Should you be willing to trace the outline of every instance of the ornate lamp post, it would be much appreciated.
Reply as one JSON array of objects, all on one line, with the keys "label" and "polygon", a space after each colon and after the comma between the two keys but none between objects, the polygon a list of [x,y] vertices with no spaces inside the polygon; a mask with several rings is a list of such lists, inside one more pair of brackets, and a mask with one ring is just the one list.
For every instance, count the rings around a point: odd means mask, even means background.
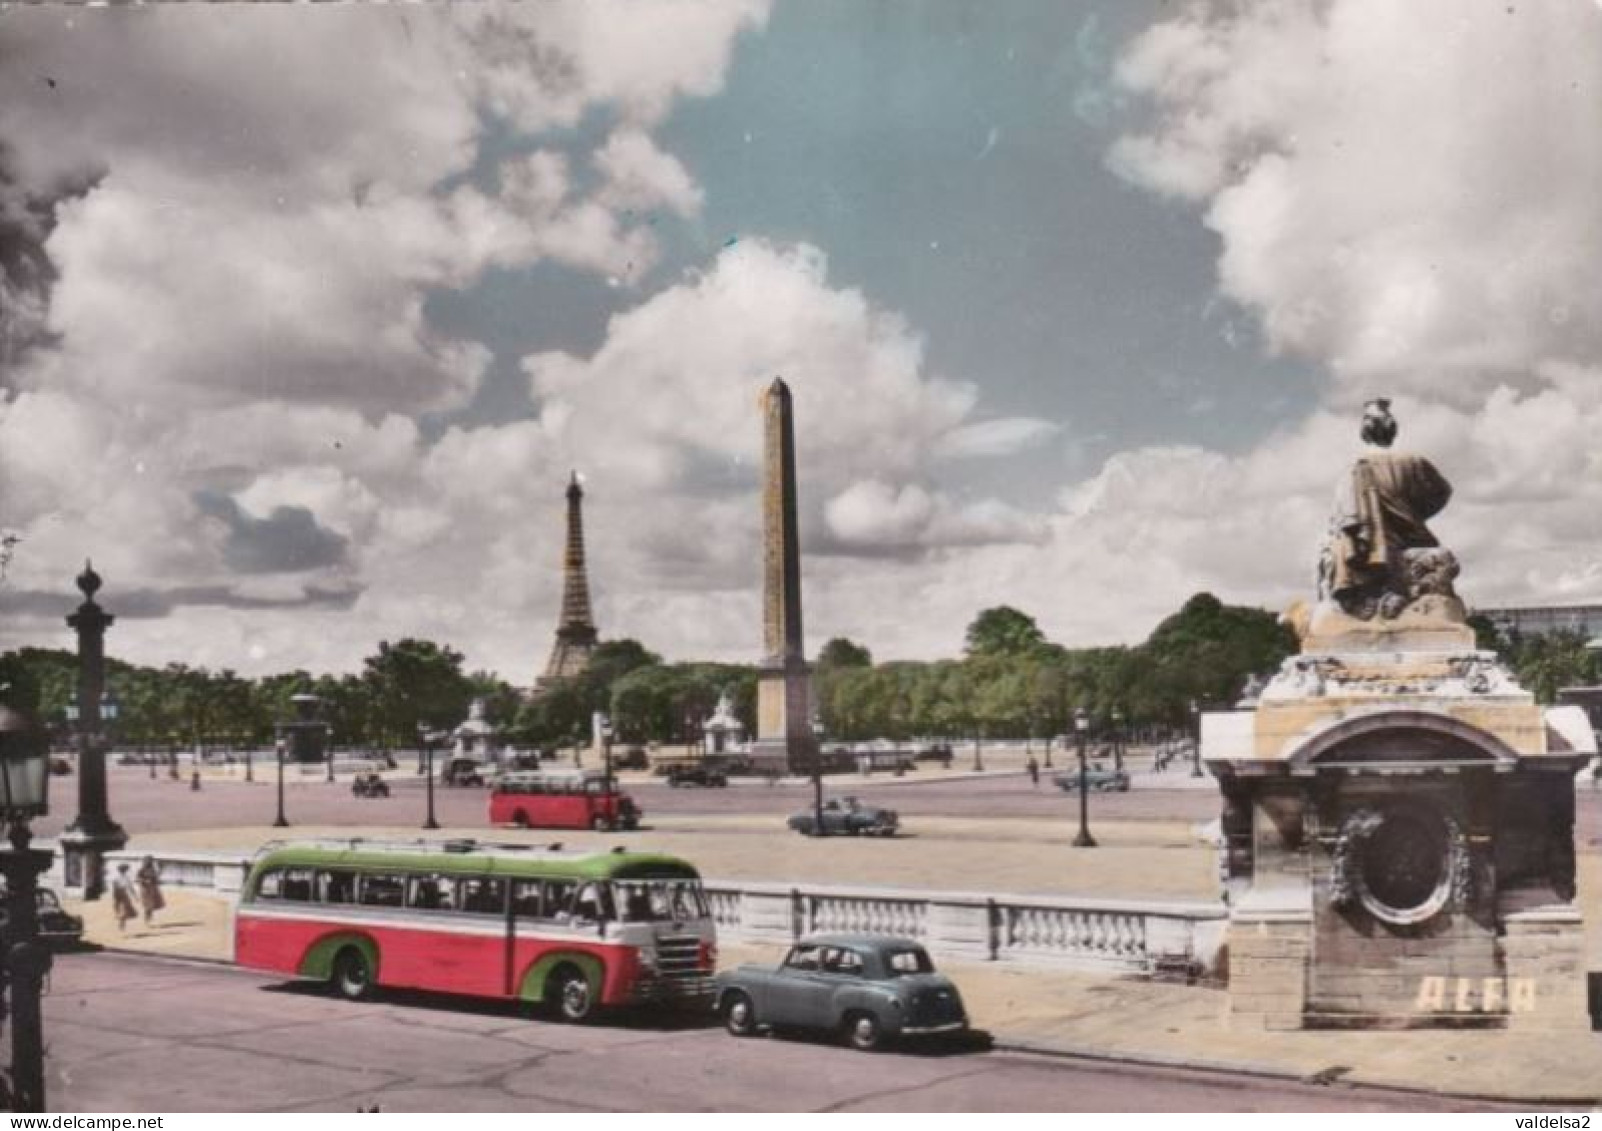
[{"label": "ornate lamp post", "polygon": [[1204,776],[1200,763],[1200,706],[1197,700],[1192,699],[1189,703],[1189,711],[1191,722],[1192,752],[1192,777],[1199,778]]},{"label": "ornate lamp post", "polygon": [[276,768],[277,813],[272,827],[285,828],[290,826],[285,814],[284,797],[284,769],[286,749],[286,744],[282,739],[275,743]]},{"label": "ornate lamp post", "polygon": [[815,715],[810,723],[814,741],[811,762],[814,797],[814,835],[821,836],[825,834],[823,815],[823,788],[822,777],[824,725],[820,716]]},{"label": "ornate lamp post", "polygon": [[1113,749],[1115,769],[1121,772],[1123,768],[1123,728],[1124,718],[1120,709],[1115,706],[1111,714]]},{"label": "ornate lamp post", "polygon": [[102,698],[105,684],[104,635],[115,619],[93,599],[103,583],[88,562],[75,582],[86,600],[65,620],[76,633],[78,644],[77,729],[78,749],[78,814],[61,836],[68,887],[81,884],[85,900],[99,899],[104,887],[103,862],[105,853],[125,847],[128,835],[109,815],[105,759],[108,746],[101,728]]},{"label": "ornate lamp post", "polygon": [[45,1112],[41,985],[51,966],[51,956],[37,938],[38,876],[50,867],[53,853],[31,849],[30,819],[47,813],[48,768],[47,741],[26,715],[0,703],[0,817],[9,827],[9,848],[0,852],[0,869],[7,881],[6,971],[10,992],[9,1009],[12,1025],[11,1109],[17,1112]]},{"label": "ornate lamp post", "polygon": [[1087,744],[1090,721],[1085,709],[1081,707],[1075,711],[1074,722],[1077,739],[1077,749],[1079,768],[1080,829],[1072,843],[1074,847],[1096,847],[1096,842],[1088,828],[1088,787],[1087,764]]},{"label": "ornate lamp post", "polygon": [[596,717],[596,731],[601,745],[604,788],[608,795],[612,793],[614,786],[612,747],[614,735],[614,727],[609,715],[597,712]]},{"label": "ornate lamp post", "polygon": [[440,826],[436,819],[435,810],[433,752],[434,750],[434,736],[423,723],[418,723],[420,746],[424,761],[427,808],[425,821],[422,827],[426,830],[438,830]]}]

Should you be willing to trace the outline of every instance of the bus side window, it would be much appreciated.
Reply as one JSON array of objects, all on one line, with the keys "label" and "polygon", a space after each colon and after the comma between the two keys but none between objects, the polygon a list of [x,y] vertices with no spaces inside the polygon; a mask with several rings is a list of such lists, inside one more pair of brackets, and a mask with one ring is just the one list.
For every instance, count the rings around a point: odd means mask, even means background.
[{"label": "bus side window", "polygon": [[461,879],[459,888],[461,895],[461,910],[474,913],[502,914],[505,908],[506,898],[506,882],[501,879]]},{"label": "bus side window", "polygon": [[566,880],[550,880],[544,882],[544,898],[542,912],[542,917],[548,919],[566,920],[571,917],[571,905],[576,886],[574,882]]},{"label": "bus side window", "polygon": [[405,882],[398,876],[383,874],[367,874],[362,876],[359,889],[359,901],[362,905],[385,907],[400,907],[404,903]]},{"label": "bus side window", "polygon": [[454,906],[453,892],[454,884],[452,877],[424,875],[412,877],[409,882],[407,907],[420,910],[451,910]]},{"label": "bus side window", "polygon": [[352,873],[344,871],[324,871],[317,874],[317,897],[319,901],[332,904],[350,904],[355,902],[355,878]]},{"label": "bus side window", "polygon": [[511,896],[514,914],[521,918],[538,918],[541,913],[541,885],[539,881],[521,880],[513,883]]},{"label": "bus side window", "polygon": [[284,872],[281,897],[285,900],[308,902],[313,899],[313,873],[306,869],[289,869]]},{"label": "bus side window", "polygon": [[257,899],[276,900],[282,898],[282,892],[284,873],[279,869],[273,869],[262,874],[257,884],[256,895]]},{"label": "bus side window", "polygon": [[573,914],[575,919],[591,922],[613,919],[610,894],[604,884],[592,881],[584,883],[579,889],[573,903]]}]

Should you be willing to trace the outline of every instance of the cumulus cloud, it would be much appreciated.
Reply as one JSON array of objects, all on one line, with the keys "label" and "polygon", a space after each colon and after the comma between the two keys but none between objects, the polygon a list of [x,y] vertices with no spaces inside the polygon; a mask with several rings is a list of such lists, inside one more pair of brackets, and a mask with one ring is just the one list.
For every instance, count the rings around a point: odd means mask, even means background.
[{"label": "cumulus cloud", "polygon": [[1346,0],[1323,4],[1284,0],[1252,5],[1203,4],[1146,32],[1124,53],[1118,77],[1155,112],[1149,127],[1123,138],[1111,152],[1112,166],[1136,182],[1205,207],[1205,221],[1223,240],[1218,277],[1223,294],[1259,314],[1271,347],[1327,363],[1348,400],[1376,387],[1469,405],[1503,383],[1538,388],[1549,365],[1594,363],[1602,349],[1602,261],[1591,252],[1602,239],[1602,134],[1602,8],[1582,3],[1530,7]]},{"label": "cumulus cloud", "polygon": [[[25,539],[11,573],[19,592],[43,592],[87,552],[128,590],[206,606],[208,627],[232,608],[271,608],[321,592],[372,604],[361,639],[262,629],[218,635],[264,664],[349,663],[373,635],[433,628],[454,639],[483,628],[463,592],[463,569],[420,568],[447,531],[476,546],[469,573],[526,549],[488,529],[465,532],[452,509],[467,487],[441,482],[415,417],[467,404],[491,359],[483,343],[443,333],[425,314],[430,293],[470,285],[490,268],[515,271],[549,260],[629,284],[644,278],[659,254],[650,214],[692,215],[701,199],[692,175],[648,134],[678,98],[718,91],[738,34],[765,22],[766,1],[668,2],[645,8],[611,2],[329,9],[17,11],[0,23],[0,54],[25,63],[0,70],[0,523]],[[593,152],[552,127],[573,127],[592,109],[614,116],[618,128]],[[481,142],[494,120],[525,140],[513,156],[481,167]],[[187,634],[184,627],[150,623],[134,654]],[[404,613],[409,600],[425,611],[415,626]],[[474,467],[456,469],[468,485],[484,476]]]}]

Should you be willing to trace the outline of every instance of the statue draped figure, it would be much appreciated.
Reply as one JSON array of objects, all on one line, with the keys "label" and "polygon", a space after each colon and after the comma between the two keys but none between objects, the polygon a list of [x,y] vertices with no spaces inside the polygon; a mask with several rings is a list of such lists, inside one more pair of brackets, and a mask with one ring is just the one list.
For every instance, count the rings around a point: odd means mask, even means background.
[{"label": "statue draped figure", "polygon": [[1377,399],[1365,405],[1361,436],[1374,449],[1358,459],[1338,486],[1329,532],[1320,560],[1319,597],[1357,620],[1393,620],[1411,606],[1417,613],[1463,619],[1452,584],[1459,570],[1454,554],[1441,547],[1426,523],[1443,509],[1451,496],[1451,485],[1427,459],[1388,451],[1398,431],[1387,400]]}]

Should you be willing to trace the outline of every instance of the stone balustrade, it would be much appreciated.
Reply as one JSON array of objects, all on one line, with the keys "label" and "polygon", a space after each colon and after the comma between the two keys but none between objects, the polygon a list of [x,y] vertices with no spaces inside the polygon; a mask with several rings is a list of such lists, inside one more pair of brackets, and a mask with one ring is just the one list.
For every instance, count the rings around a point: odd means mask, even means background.
[{"label": "stone balustrade", "polygon": [[[712,879],[704,885],[719,937],[727,941],[784,946],[814,931],[892,935],[918,940],[940,960],[987,961],[1111,974],[1216,973],[1228,913],[1222,904],[1196,901],[1137,901],[1066,895],[992,894],[867,887],[780,885]],[[158,850],[153,853],[165,885],[236,897],[253,858],[235,852]],[[108,870],[124,862],[137,869],[146,852],[126,850],[107,854]],[[46,879],[59,887],[59,873]]]}]

